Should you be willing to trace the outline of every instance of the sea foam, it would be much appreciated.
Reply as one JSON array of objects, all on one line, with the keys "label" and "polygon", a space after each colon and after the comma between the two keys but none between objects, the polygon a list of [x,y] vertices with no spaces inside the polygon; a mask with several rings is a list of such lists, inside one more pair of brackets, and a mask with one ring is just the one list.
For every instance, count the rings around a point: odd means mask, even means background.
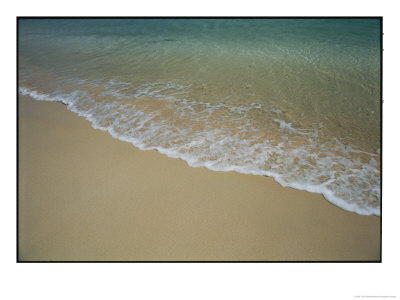
[{"label": "sea foam", "polygon": [[[99,92],[94,93],[87,89],[80,89],[64,93],[57,90],[50,93],[43,93],[24,87],[19,87],[19,93],[38,100],[63,102],[70,111],[86,118],[94,128],[106,131],[114,138],[130,143],[142,150],[155,150],[170,157],[183,159],[192,167],[205,167],[214,171],[235,171],[241,173],[273,177],[280,185],[310,192],[322,194],[328,201],[346,210],[365,215],[380,215],[380,178],[379,153],[369,153],[343,143],[337,138],[325,140],[319,136],[320,123],[312,128],[295,128],[291,122],[284,120],[282,111],[275,107],[269,107],[262,103],[254,102],[247,105],[229,105],[225,103],[211,103],[186,99],[185,95],[190,86],[182,86],[169,82],[147,83],[137,87],[130,93],[126,92],[130,84],[111,79]],[[255,113],[262,113],[269,122],[267,128],[251,116]]]}]

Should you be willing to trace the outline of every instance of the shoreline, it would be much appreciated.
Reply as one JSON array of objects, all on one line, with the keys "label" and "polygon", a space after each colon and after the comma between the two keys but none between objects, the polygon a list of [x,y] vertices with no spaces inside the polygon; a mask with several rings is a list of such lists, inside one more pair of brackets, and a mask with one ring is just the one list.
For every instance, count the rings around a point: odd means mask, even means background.
[{"label": "shoreline", "polygon": [[125,142],[112,138],[107,132],[93,129],[88,121],[69,111],[59,103],[34,100],[27,96],[19,95],[19,257],[21,261],[39,260],[77,260],[214,261],[380,261],[380,217],[359,215],[342,209],[330,203],[321,195],[281,186],[270,177],[241,174],[234,172],[215,172],[204,167],[192,168],[185,161],[170,158],[156,151],[142,151]]},{"label": "shoreline", "polygon": [[[98,120],[89,113],[76,109],[72,103],[67,99],[63,97],[59,98],[50,96],[33,91],[26,88],[19,88],[20,94],[34,98],[36,100],[44,100],[52,102],[57,102],[66,106],[72,105],[68,110],[84,118],[91,123],[91,128],[102,130],[106,132],[115,139],[129,143],[140,150],[154,150],[170,158],[178,158],[186,162],[189,167],[205,167],[212,171],[220,171],[225,172],[234,171],[243,174],[247,174],[270,177],[272,178],[283,187],[288,187],[303,191],[320,194],[329,202],[338,207],[347,211],[354,212],[360,215],[371,215],[380,216],[380,205],[377,207],[370,205],[365,206],[361,203],[349,202],[335,195],[335,190],[325,186],[325,182],[320,182],[320,184],[303,182],[298,180],[285,180],[285,176],[281,176],[280,172],[275,172],[271,170],[264,170],[258,167],[253,169],[251,165],[230,165],[229,161],[227,165],[223,165],[210,163],[207,159],[202,162],[190,155],[160,145],[147,146],[140,138],[134,138],[129,135],[120,134],[111,127],[104,126],[98,124]],[[367,167],[376,162],[374,158],[376,154],[364,152],[363,153],[371,156],[369,162],[362,167]],[[319,169],[322,173],[331,167],[326,166],[325,169]],[[373,193],[366,196],[370,197],[370,200],[373,196],[380,197]],[[345,164],[341,167],[351,169],[351,166]],[[290,160],[292,156],[288,155],[285,159]],[[341,186],[346,192],[348,187]],[[368,179],[359,174],[360,178]],[[356,183],[353,182],[353,188]],[[303,176],[308,176],[304,173]],[[354,152],[360,152],[355,150]]]}]

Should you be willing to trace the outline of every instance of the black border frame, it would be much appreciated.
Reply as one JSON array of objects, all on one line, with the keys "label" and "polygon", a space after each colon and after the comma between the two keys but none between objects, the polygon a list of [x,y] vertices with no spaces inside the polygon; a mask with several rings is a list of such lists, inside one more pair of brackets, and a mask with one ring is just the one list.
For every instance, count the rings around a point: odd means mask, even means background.
[{"label": "black border frame", "polygon": [[[173,16],[105,16],[18,16],[16,18],[16,262],[19,263],[382,263],[382,207],[383,205],[382,196],[383,148],[383,69],[383,16],[312,16],[308,17],[302,16],[274,16],[272,17],[262,16]],[[376,19],[380,20],[380,112],[380,163],[381,167],[380,178],[380,200],[381,204],[380,209],[380,260],[372,261],[287,261],[200,261],[135,261],[95,261],[58,261],[54,260],[48,261],[26,261],[20,260],[19,253],[19,65],[18,61],[19,55],[19,20],[24,19]]]}]

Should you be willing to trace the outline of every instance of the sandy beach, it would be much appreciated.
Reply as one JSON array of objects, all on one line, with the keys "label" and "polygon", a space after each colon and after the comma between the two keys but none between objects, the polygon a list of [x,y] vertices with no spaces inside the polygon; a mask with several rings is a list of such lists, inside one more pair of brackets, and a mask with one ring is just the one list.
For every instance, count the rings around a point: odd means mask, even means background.
[{"label": "sandy beach", "polygon": [[88,121],[67,110],[64,104],[37,101],[25,96],[19,96],[19,261],[194,261],[380,261],[380,217],[362,216],[346,211],[331,204],[320,195],[282,187],[271,178],[228,172],[214,172],[204,168],[191,168],[184,161],[167,157],[155,151],[140,151],[130,144],[114,139],[106,132],[93,129]]}]

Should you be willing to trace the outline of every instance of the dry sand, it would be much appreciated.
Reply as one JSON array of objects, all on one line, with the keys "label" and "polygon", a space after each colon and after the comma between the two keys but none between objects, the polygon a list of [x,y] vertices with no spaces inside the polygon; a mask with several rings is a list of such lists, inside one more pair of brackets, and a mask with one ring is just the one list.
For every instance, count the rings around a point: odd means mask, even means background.
[{"label": "dry sand", "polygon": [[320,195],[282,187],[271,178],[240,174],[233,172],[214,172],[204,168],[190,168],[184,161],[169,158],[154,151],[141,151],[129,144],[112,138],[108,133],[93,129],[88,121],[70,112],[62,104],[36,101],[20,95],[19,104],[19,257],[21,261],[85,260],[160,261],[177,260],[193,261],[250,261],[309,261],[313,260],[334,261],[380,261],[380,217],[362,216],[341,209],[331,204]]}]

